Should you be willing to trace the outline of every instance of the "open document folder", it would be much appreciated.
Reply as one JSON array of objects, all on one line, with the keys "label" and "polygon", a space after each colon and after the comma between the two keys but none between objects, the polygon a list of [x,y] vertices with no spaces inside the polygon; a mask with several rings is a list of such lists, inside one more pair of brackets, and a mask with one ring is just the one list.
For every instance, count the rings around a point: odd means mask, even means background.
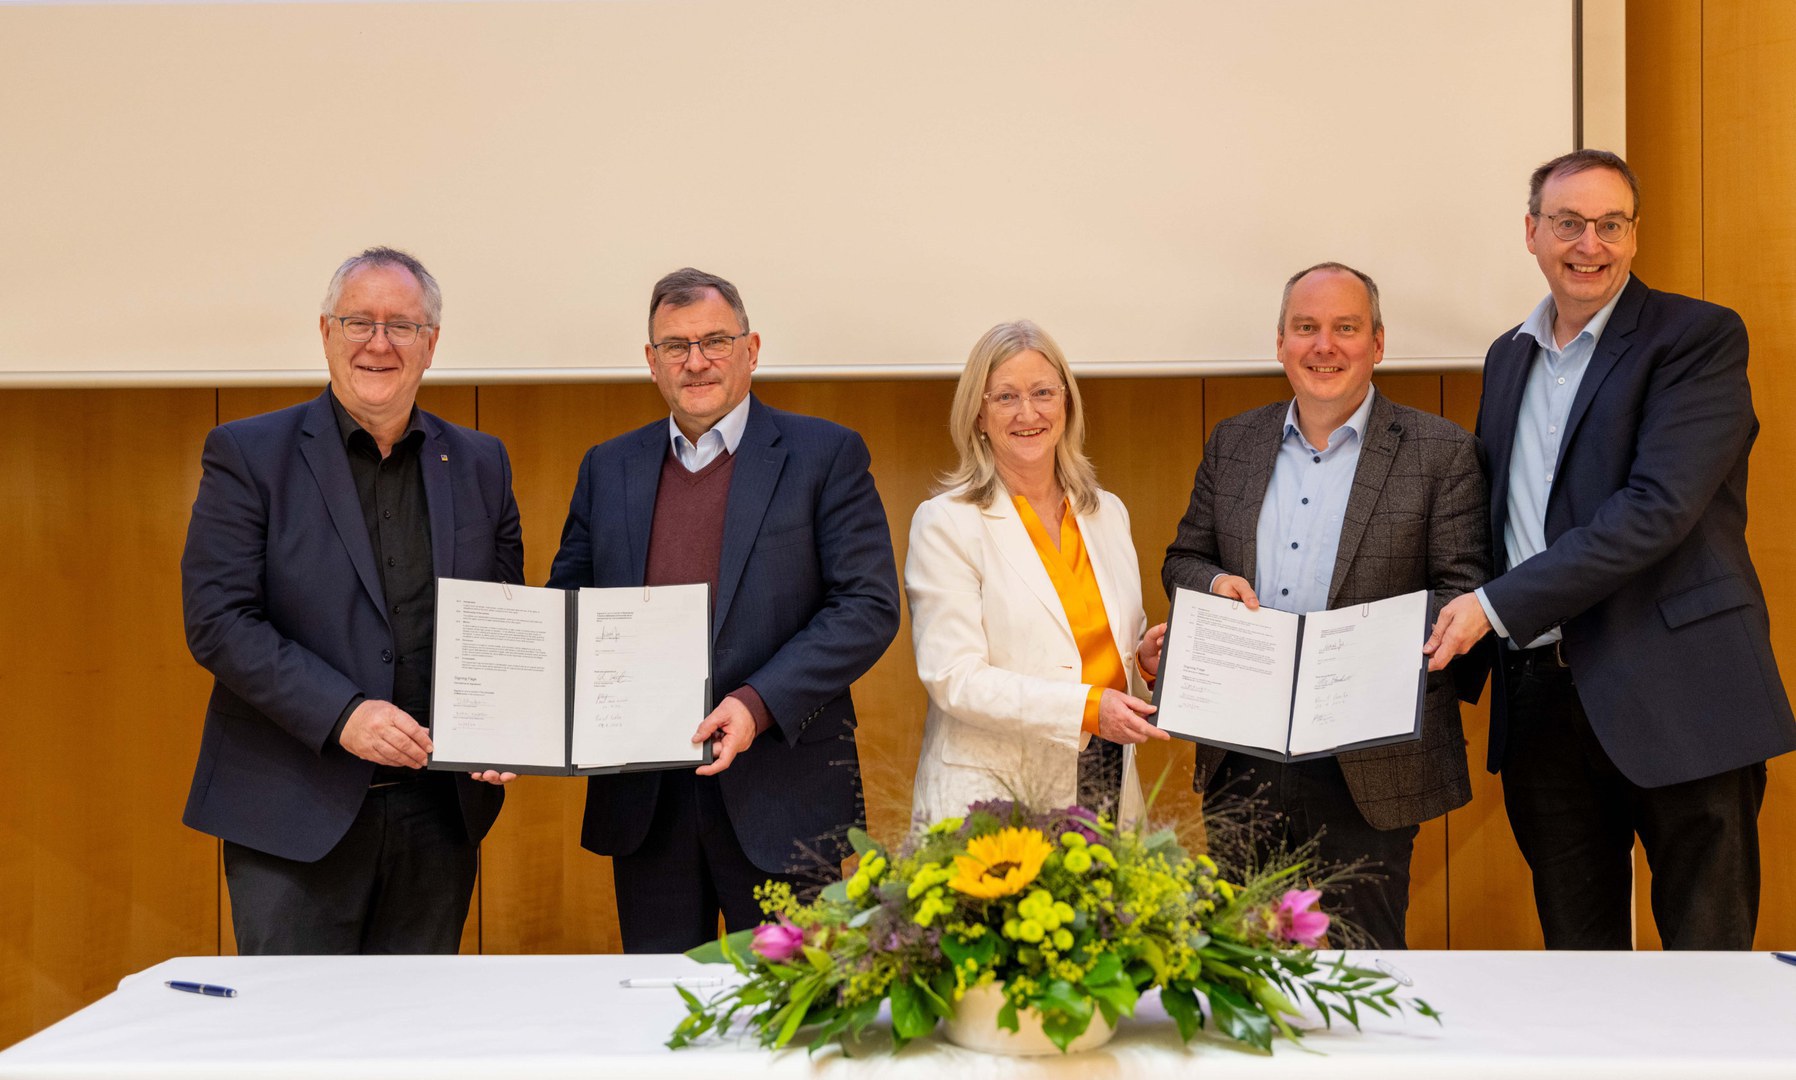
[{"label": "open document folder", "polygon": [[438,580],[433,685],[431,769],[475,771],[494,769],[524,774],[579,775],[698,766],[711,760],[710,742],[694,745],[690,738],[706,715],[710,697],[709,586],[704,584],[646,587],[565,590],[443,578]]},{"label": "open document folder", "polygon": [[1419,738],[1427,672],[1421,647],[1428,634],[1428,594],[1424,590],[1368,604],[1298,615],[1265,607],[1253,612],[1235,600],[1181,588],[1176,589],[1154,699],[1156,725],[1174,736],[1286,762]]}]

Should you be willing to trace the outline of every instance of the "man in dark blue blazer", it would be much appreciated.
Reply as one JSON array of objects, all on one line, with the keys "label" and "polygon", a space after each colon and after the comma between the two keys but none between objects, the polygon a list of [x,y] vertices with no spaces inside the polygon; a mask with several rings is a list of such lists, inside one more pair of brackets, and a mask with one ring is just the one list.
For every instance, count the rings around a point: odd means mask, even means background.
[{"label": "man in dark blue blazer", "polygon": [[1757,818],[1766,786],[1766,759],[1796,748],[1796,727],[1771,647],[1767,607],[1745,539],[1748,453],[1758,430],[1747,379],[1747,331],[1733,310],[1649,288],[1629,274],[1636,245],[1639,185],[1624,160],[1603,151],[1578,151],[1542,165],[1533,175],[1525,235],[1551,291],[1527,322],[1497,338],[1486,357],[1478,430],[1490,458],[1493,560],[1507,572],[1444,609],[1431,641],[1437,665],[1495,628],[1500,641],[1488,765],[1502,774],[1508,818],[1529,866],[1548,948],[1598,949],[1631,947],[1631,847],[1638,833],[1651,867],[1653,916],[1667,948],[1744,949],[1752,947],[1760,888]]},{"label": "man in dark blue blazer", "polygon": [[331,379],[328,389],[310,403],[218,426],[205,439],[203,473],[182,558],[184,616],[190,650],[215,678],[184,822],[221,838],[238,948],[244,954],[457,952],[477,867],[477,845],[498,815],[505,775],[426,773],[436,577],[522,582],[522,543],[507,454],[498,440],[415,409],[416,392],[437,341],[442,295],[434,279],[409,254],[375,247],[345,262],[332,279],[319,323]]},{"label": "man in dark blue blazer", "polygon": [[850,685],[880,658],[899,627],[896,575],[887,520],[869,470],[870,455],[858,434],[830,422],[768,408],[749,393],[760,347],[736,288],[721,278],[688,268],[665,276],[652,290],[646,355],[651,376],[670,406],[671,417],[591,448],[581,466],[549,584],[561,588],[710,583],[713,702],[692,741],[714,740],[715,759],[700,769],[590,778],[582,846],[612,858],[623,945],[627,952],[681,952],[715,936],[719,910],[732,931],[761,921],[754,887],[773,878],[796,886],[836,872],[848,827],[865,824]]}]

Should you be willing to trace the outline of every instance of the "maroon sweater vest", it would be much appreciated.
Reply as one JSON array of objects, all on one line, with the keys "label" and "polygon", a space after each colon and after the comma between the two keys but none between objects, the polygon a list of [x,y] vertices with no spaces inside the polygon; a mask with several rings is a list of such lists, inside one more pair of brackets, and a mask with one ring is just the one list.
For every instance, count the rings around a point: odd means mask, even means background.
[{"label": "maroon sweater vest", "polygon": [[696,472],[688,472],[669,448],[664,460],[658,486],[649,542],[644,584],[649,586],[708,583],[716,595],[729,489],[734,467],[734,456],[726,451]]},{"label": "maroon sweater vest", "polygon": [[[729,491],[734,465],[734,455],[726,451],[696,472],[688,472],[669,447],[664,459],[657,491],[643,583],[648,586],[709,583],[715,604]],[[745,685],[726,695],[740,700],[755,717],[757,732],[765,732],[773,720],[760,696],[751,686]]]}]

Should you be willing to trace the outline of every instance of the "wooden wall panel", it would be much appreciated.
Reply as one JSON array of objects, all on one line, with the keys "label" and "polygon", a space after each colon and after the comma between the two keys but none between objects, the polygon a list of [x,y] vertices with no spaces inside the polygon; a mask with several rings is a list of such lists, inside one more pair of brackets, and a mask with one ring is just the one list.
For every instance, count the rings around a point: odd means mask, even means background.
[{"label": "wooden wall panel", "polygon": [[1704,190],[1703,107],[1705,71],[1703,61],[1704,5],[1701,0],[1629,0],[1626,20],[1628,144],[1627,157],[1643,185],[1638,253],[1633,271],[1654,288],[1696,296],[1703,296],[1703,218]]},{"label": "wooden wall panel", "polygon": [[[1751,335],[1754,408],[1762,426],[1752,457],[1748,538],[1772,616],[1772,640],[1787,687],[1796,676],[1796,486],[1796,475],[1786,464],[1796,456],[1796,6],[1776,0],[1739,0],[1702,6],[1702,263],[1706,298],[1739,310]],[[1796,848],[1796,755],[1771,762],[1769,788],[1760,821],[1764,879],[1757,945],[1762,948],[1796,949],[1796,866],[1785,855]]]},{"label": "wooden wall panel", "polygon": [[[1777,467],[1796,447],[1796,429],[1789,420],[1796,398],[1796,337],[1788,328],[1796,300],[1796,74],[1796,8],[1770,0],[1717,4],[1688,0],[1635,0],[1628,8],[1629,71],[1629,147],[1643,186],[1643,225],[1635,272],[1653,285],[1704,297],[1739,310],[1751,334],[1754,405],[1762,427],[1753,455],[1748,538],[1772,614],[1773,643],[1787,682],[1796,654],[1789,614],[1796,603],[1796,516],[1788,509],[1796,487],[1789,470]],[[1758,939],[1761,948],[1796,945],[1796,871],[1776,856],[1796,843],[1796,767],[1786,758],[1771,762],[1769,790],[1759,824],[1764,873]],[[1637,941],[1644,948],[1659,944],[1648,901],[1650,874],[1637,850]]]},{"label": "wooden wall panel", "polygon": [[7,702],[5,750],[17,767],[0,792],[0,1043],[9,1044],[111,990],[122,976],[174,955],[211,953],[219,934],[212,842],[179,824],[199,737],[198,714],[207,685],[186,650],[179,612],[178,557],[198,476],[198,447],[215,414],[212,390],[0,391],[0,551],[0,590],[7,614],[0,622],[0,691]]}]

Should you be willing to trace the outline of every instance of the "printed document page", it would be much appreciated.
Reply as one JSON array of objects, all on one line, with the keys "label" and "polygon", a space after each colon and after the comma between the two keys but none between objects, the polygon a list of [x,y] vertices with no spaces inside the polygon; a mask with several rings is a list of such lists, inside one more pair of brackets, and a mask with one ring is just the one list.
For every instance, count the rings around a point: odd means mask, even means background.
[{"label": "printed document page", "polygon": [[1307,614],[1296,681],[1289,754],[1296,756],[1369,741],[1406,735],[1415,730],[1424,654],[1428,593],[1421,591],[1368,604]]},{"label": "printed document page", "polygon": [[435,758],[444,761],[558,768],[566,765],[565,641],[567,604],[562,590],[443,578],[438,583],[432,730]]},{"label": "printed document page", "polygon": [[1293,670],[1300,617],[1263,606],[1256,613],[1237,601],[1179,587],[1162,658],[1159,709],[1153,720],[1162,730],[1208,741],[1263,748],[1284,754],[1290,720]]},{"label": "printed document page", "polygon": [[642,588],[581,589],[578,606],[573,729],[571,759],[580,768],[663,762],[703,761],[703,746],[689,741],[706,714],[709,667],[709,591],[703,584]]}]

